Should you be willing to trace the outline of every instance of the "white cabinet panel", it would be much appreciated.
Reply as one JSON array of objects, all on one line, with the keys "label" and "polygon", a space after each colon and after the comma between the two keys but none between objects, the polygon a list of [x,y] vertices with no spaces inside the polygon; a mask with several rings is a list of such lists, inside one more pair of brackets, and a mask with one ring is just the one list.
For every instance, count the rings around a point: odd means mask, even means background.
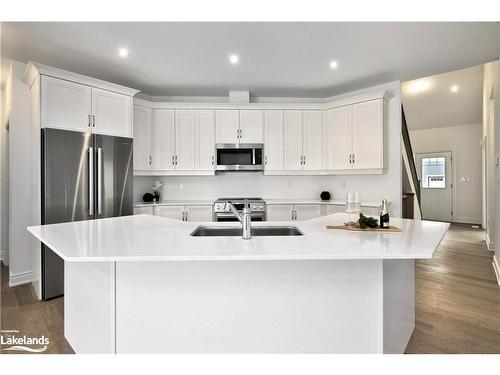
[{"label": "white cabinet panel", "polygon": [[201,206],[185,206],[185,216],[187,221],[196,222],[208,222],[212,221],[212,206],[206,205]]},{"label": "white cabinet panel", "polygon": [[292,205],[276,205],[268,204],[267,207],[267,221],[288,221],[292,220],[293,216],[292,216],[294,208],[294,206]]},{"label": "white cabinet panel", "polygon": [[284,170],[302,170],[302,165],[301,161],[302,157],[302,111],[290,110],[284,110]]},{"label": "white cabinet panel", "polygon": [[321,155],[322,157],[321,148],[321,111],[303,111],[303,148],[304,162],[303,169],[308,170],[321,170]]},{"label": "white cabinet panel", "polygon": [[358,169],[364,169],[383,168],[383,99],[375,100],[354,104],[352,108],[353,158],[354,159],[353,168]]},{"label": "white cabinet panel", "polygon": [[174,110],[166,109],[159,109],[154,111],[153,135],[154,153],[153,162],[156,170],[173,170],[175,166],[172,161],[174,155],[175,139]]},{"label": "white cabinet panel", "polygon": [[262,110],[240,110],[240,143],[263,143],[263,131],[264,115]]},{"label": "white cabinet panel", "polygon": [[193,171],[195,168],[195,152],[194,148],[195,142],[195,117],[194,110],[175,110],[175,169],[181,171]]},{"label": "white cabinet panel", "polygon": [[215,126],[214,111],[212,110],[195,110],[195,169],[198,171],[214,171],[215,153],[215,144],[214,139],[215,133],[214,124]]},{"label": "white cabinet panel", "polygon": [[145,214],[154,215],[154,207],[150,206],[152,207],[141,206],[143,207],[134,207],[133,211],[134,215]]},{"label": "white cabinet panel", "polygon": [[325,112],[322,132],[323,146],[323,169],[330,170],[343,170],[352,168],[350,161],[350,155],[352,151],[352,134],[351,130],[352,118],[352,105],[332,109]]},{"label": "white cabinet panel", "polygon": [[319,217],[321,216],[321,208],[319,204],[296,204],[295,206],[296,216],[295,220],[303,221]]},{"label": "white cabinet panel", "polygon": [[93,132],[99,134],[126,137],[132,137],[132,97],[101,89],[92,88],[92,114],[95,118],[91,121],[96,124],[93,128]]},{"label": "white cabinet panel", "polygon": [[330,204],[325,207],[327,207],[326,214],[328,215],[336,213],[344,213],[346,208],[346,206],[344,205],[336,205]]},{"label": "white cabinet panel", "polygon": [[155,215],[172,219],[181,220],[183,220],[184,216],[184,206],[156,206],[155,209]]},{"label": "white cabinet panel", "polygon": [[238,143],[239,139],[237,135],[239,128],[239,110],[216,110],[216,143]]},{"label": "white cabinet panel", "polygon": [[284,125],[283,110],[267,110],[265,113],[264,155],[264,169],[267,171],[282,171],[284,167],[283,144],[284,146]]},{"label": "white cabinet panel", "polygon": [[152,132],[151,109],[135,105],[133,112],[133,136],[134,140],[133,145],[133,154],[134,170],[148,170],[152,169]]},{"label": "white cabinet panel", "polygon": [[91,102],[92,93],[91,87],[84,85],[50,77],[41,76],[41,128],[55,128],[87,132],[90,131]]}]

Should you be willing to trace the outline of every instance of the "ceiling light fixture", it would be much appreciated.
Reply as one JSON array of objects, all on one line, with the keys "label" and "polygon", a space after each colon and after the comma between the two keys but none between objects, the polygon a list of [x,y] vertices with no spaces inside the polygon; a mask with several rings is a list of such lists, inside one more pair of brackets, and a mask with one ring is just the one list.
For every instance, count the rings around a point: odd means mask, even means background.
[{"label": "ceiling light fixture", "polygon": [[408,87],[409,91],[416,93],[421,92],[425,90],[429,87],[429,82],[424,80],[420,80],[412,82],[411,82]]},{"label": "ceiling light fixture", "polygon": [[233,54],[229,56],[229,60],[232,65],[233,63],[233,65],[238,63],[239,62],[239,58],[238,55],[234,54]]},{"label": "ceiling light fixture", "polygon": [[452,85],[450,89],[452,92],[457,92],[459,89],[460,88],[456,85]]},{"label": "ceiling light fixture", "polygon": [[330,64],[330,68],[332,69],[336,69],[338,66],[338,62],[336,61],[331,61]]},{"label": "ceiling light fixture", "polygon": [[129,56],[129,52],[128,49],[124,48],[120,48],[118,51],[118,55],[123,58],[125,58]]}]

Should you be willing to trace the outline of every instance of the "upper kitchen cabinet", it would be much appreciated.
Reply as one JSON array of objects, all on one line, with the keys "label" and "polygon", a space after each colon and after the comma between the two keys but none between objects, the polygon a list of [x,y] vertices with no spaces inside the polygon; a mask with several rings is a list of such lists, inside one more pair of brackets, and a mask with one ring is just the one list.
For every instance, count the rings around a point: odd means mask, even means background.
[{"label": "upper kitchen cabinet", "polygon": [[132,137],[132,110],[133,104],[132,97],[125,95],[97,88],[92,88],[92,118],[93,132],[98,134],[125,137]]},{"label": "upper kitchen cabinet", "polygon": [[240,117],[239,110],[216,110],[216,143],[239,143],[239,127]]},{"label": "upper kitchen cabinet", "polygon": [[41,127],[53,128],[86,132],[90,130],[91,124],[92,101],[91,88],[86,85],[46,76],[41,76]]},{"label": "upper kitchen cabinet", "polygon": [[174,109],[155,109],[153,112],[153,137],[154,151],[153,162],[156,171],[171,171],[175,169],[175,130]]},{"label": "upper kitchen cabinet", "polygon": [[133,152],[134,170],[142,170],[147,171],[153,169],[152,142],[152,126],[151,109],[142,106],[134,105],[133,114],[133,136],[134,140],[133,147]]},{"label": "upper kitchen cabinet", "polygon": [[179,171],[193,171],[195,167],[195,113],[193,110],[175,110],[175,152],[174,161],[175,169]]},{"label": "upper kitchen cabinet", "polygon": [[324,118],[322,130],[323,134],[322,138],[323,144],[323,167],[327,170],[345,170],[352,169],[352,117],[352,106],[349,105],[328,110],[323,114]]},{"label": "upper kitchen cabinet", "polygon": [[239,143],[263,143],[264,112],[261,110],[240,110],[240,119],[239,123],[240,127],[239,132]]},{"label": "upper kitchen cabinet", "polygon": [[321,160],[322,155],[321,152],[321,111],[303,111],[303,129],[302,133],[303,137],[303,170],[320,170],[322,165]]},{"label": "upper kitchen cabinet", "polygon": [[302,153],[302,111],[296,110],[284,110],[284,170],[298,170],[302,169],[303,156]]},{"label": "upper kitchen cabinet", "polygon": [[284,137],[284,117],[283,110],[266,110],[264,113],[264,172],[278,171],[282,171],[284,167],[283,149]]},{"label": "upper kitchen cabinet", "polygon": [[213,110],[195,110],[195,171],[214,171],[215,165],[215,116]]}]

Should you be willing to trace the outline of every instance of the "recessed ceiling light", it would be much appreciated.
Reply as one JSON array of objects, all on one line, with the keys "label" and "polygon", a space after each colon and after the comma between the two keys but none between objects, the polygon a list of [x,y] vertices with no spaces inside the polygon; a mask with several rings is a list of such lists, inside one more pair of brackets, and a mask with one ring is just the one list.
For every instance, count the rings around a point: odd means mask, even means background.
[{"label": "recessed ceiling light", "polygon": [[452,92],[457,92],[459,89],[460,88],[456,85],[452,85],[450,89]]},{"label": "recessed ceiling light", "polygon": [[414,93],[421,92],[425,90],[429,87],[429,82],[425,80],[417,80],[419,81],[415,81],[409,84],[409,90]]},{"label": "recessed ceiling light", "polygon": [[123,58],[125,58],[129,56],[129,52],[128,49],[124,48],[120,48],[118,51],[118,55]]},{"label": "recessed ceiling light", "polygon": [[332,69],[336,69],[338,66],[338,62],[336,61],[331,61],[330,64],[330,68]]},{"label": "recessed ceiling light", "polygon": [[233,54],[229,56],[229,60],[231,64],[237,64],[239,61],[239,56],[235,54]]}]

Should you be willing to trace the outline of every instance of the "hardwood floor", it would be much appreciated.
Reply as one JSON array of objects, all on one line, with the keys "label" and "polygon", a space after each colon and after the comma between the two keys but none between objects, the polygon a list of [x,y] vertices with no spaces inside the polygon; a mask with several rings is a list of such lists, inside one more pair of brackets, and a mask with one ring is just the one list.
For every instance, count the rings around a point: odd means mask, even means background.
[{"label": "hardwood floor", "polygon": [[[500,288],[497,284],[492,266],[492,254],[486,248],[483,231],[466,226],[452,225],[432,260],[416,261],[416,326],[405,353],[500,353]],[[47,353],[73,353],[63,334],[63,298],[40,302],[35,299],[30,285],[9,288],[7,282],[8,268],[1,264],[1,329],[18,329],[19,333],[35,337],[42,335],[51,338]]]}]

